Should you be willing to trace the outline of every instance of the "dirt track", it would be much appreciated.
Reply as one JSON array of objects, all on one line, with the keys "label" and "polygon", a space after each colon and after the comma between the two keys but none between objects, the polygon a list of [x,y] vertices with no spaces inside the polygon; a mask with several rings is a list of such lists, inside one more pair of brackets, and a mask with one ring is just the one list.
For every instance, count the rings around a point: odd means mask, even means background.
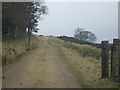
[{"label": "dirt track", "polygon": [[49,37],[44,37],[40,39],[38,40],[40,40],[38,48],[34,50],[30,53],[21,57],[15,62],[6,66],[3,70],[4,77],[3,82],[3,88],[80,88],[80,86],[78,82],[77,83],[77,79],[68,67],[66,63],[61,59],[64,58],[60,56],[58,51],[57,48],[48,43],[48,41]]}]

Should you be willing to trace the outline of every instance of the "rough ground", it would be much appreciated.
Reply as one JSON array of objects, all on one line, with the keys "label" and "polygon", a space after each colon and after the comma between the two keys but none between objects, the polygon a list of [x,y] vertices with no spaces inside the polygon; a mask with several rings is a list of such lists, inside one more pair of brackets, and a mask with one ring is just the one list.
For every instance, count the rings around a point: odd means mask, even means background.
[{"label": "rough ground", "polygon": [[37,49],[34,50],[30,53],[21,57],[13,63],[8,65],[3,68],[3,88],[80,88],[80,86],[77,80],[77,79],[68,67],[66,63],[61,59],[64,58],[60,56],[59,52],[56,47],[55,47],[48,43],[48,41],[49,37],[42,37],[44,38],[39,38],[40,41],[38,45],[39,45]]}]

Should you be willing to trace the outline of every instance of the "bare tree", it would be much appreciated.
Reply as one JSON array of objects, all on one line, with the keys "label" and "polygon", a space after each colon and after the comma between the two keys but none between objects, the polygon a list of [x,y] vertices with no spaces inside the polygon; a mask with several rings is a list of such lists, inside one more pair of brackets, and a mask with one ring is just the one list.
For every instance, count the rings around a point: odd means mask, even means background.
[{"label": "bare tree", "polygon": [[95,42],[97,38],[96,38],[95,34],[89,31],[85,31],[85,29],[83,28],[77,28],[75,31],[74,36],[75,38],[81,40],[91,42]]}]

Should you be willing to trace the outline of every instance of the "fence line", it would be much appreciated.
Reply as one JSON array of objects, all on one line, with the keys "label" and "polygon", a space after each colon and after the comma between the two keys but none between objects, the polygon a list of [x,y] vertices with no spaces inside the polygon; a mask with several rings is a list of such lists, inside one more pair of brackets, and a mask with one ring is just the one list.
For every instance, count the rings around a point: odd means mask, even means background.
[{"label": "fence line", "polygon": [[[101,44],[102,42],[102,47],[101,49],[102,53],[101,51],[102,59],[102,78],[106,78],[109,77],[110,74],[110,77],[118,81],[120,81],[120,39],[114,39],[113,42],[113,44],[111,48],[111,59],[109,59],[109,42],[107,41],[102,41]],[[109,64],[110,62],[110,66]]]}]

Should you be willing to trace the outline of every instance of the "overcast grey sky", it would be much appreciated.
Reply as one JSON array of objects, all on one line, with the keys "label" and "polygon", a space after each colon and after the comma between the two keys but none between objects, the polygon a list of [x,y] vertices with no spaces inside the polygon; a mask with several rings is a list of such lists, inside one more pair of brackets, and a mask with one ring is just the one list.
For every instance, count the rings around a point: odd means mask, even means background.
[{"label": "overcast grey sky", "polygon": [[40,31],[38,33],[43,35],[47,35],[60,36],[60,35],[73,36],[74,32],[75,29],[79,27],[81,28],[85,28],[85,30],[93,32],[96,36],[97,38],[97,42],[99,42],[103,40],[108,40],[111,42],[113,38],[117,38],[118,36],[118,3],[116,2],[46,2],[47,7],[48,5],[49,10],[49,14],[44,16],[42,21],[40,21],[39,26]]}]

